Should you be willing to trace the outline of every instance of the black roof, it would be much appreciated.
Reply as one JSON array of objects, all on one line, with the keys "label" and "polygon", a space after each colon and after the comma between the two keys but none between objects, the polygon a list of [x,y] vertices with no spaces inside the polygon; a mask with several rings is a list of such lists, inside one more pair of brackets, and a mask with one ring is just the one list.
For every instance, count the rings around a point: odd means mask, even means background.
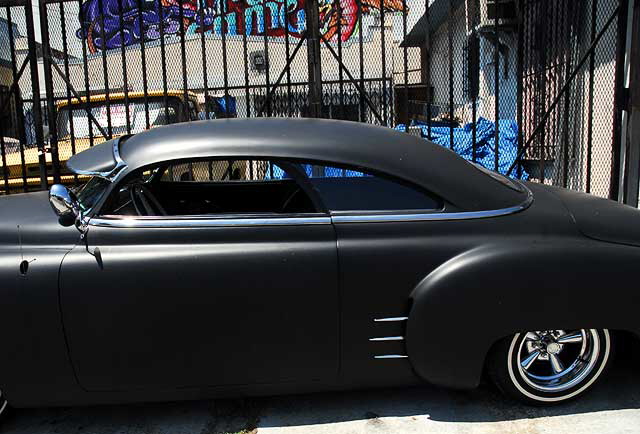
[{"label": "black roof", "polygon": [[411,30],[405,37],[400,45],[402,47],[419,47],[424,45],[426,38],[427,27],[432,34],[437,31],[440,27],[449,17],[449,8],[451,7],[454,11],[464,3],[464,0],[435,0],[429,5],[428,12],[429,21],[427,18],[427,13],[423,14],[416,23]]},{"label": "black roof", "polygon": [[[120,154],[127,166],[122,176],[136,169],[170,160],[215,157],[265,158],[273,157],[331,162],[371,169],[417,184],[464,210],[482,210],[504,208],[519,204],[523,199],[523,194],[505,186],[464,160],[448,149],[418,137],[389,128],[354,122],[320,119],[264,118],[242,119],[238,118],[188,122],[159,127],[132,136],[120,145]],[[67,165],[72,171],[109,171],[115,164],[112,153],[113,141],[108,141],[70,158]]]}]

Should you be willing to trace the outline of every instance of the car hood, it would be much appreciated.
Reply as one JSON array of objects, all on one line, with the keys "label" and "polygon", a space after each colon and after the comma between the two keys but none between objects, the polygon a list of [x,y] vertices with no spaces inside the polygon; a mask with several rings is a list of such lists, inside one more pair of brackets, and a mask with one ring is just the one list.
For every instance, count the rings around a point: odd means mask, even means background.
[{"label": "car hood", "polygon": [[572,216],[579,231],[587,237],[598,240],[629,245],[640,246],[640,210],[611,200],[598,197],[588,194],[555,187],[547,186],[556,196],[560,198]]},{"label": "car hood", "polygon": [[63,249],[72,247],[79,241],[79,231],[74,227],[64,227],[59,224],[57,217],[49,203],[47,191],[4,196],[0,196],[0,245],[18,245],[21,239],[23,245],[28,245],[32,247],[63,248]]}]

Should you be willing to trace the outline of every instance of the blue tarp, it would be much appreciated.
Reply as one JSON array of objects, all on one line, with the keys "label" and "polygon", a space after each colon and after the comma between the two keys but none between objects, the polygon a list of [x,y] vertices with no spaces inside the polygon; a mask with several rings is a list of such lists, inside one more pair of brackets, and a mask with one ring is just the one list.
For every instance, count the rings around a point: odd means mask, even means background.
[{"label": "blue tarp", "polygon": [[[518,125],[514,120],[502,119],[499,122],[499,149],[498,158],[499,162],[498,169],[500,173],[505,174],[516,159],[518,151]],[[495,123],[481,117],[476,123],[476,162],[491,170],[495,170]],[[469,123],[462,127],[453,129],[453,151],[467,160],[473,160],[473,124]],[[430,130],[431,135],[430,140],[438,144],[450,148],[450,127],[432,126]],[[411,125],[420,127],[422,131],[422,137],[427,138],[429,134],[429,128],[425,122],[413,121]],[[519,179],[527,180],[530,176],[521,168]],[[400,131],[405,131],[405,124],[399,124],[394,128]],[[512,177],[518,177],[518,171],[516,167],[511,173]]]}]

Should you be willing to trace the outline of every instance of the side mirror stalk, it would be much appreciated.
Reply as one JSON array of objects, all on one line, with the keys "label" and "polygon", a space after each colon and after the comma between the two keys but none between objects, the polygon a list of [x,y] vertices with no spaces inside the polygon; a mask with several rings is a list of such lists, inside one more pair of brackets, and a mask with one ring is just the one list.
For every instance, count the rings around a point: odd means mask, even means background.
[{"label": "side mirror stalk", "polygon": [[81,239],[84,241],[85,247],[86,252],[93,256],[96,260],[101,270],[103,269],[103,264],[101,252],[99,248],[100,247],[95,247],[92,252],[89,247],[88,238],[88,229],[86,226],[84,230],[81,234]]}]

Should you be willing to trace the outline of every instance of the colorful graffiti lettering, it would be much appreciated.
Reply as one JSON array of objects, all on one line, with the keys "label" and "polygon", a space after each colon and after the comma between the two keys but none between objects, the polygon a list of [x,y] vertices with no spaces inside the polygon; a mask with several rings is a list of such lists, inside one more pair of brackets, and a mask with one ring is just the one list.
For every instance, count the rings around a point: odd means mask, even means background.
[{"label": "colorful graffiti lettering", "polygon": [[[80,17],[81,28],[77,32],[78,38],[85,40],[91,53],[159,39],[163,35],[174,35],[182,32],[207,33],[233,35],[266,35],[270,37],[283,37],[287,34],[299,38],[306,28],[305,0],[202,0],[201,6],[194,0],[108,0],[88,0],[81,6]],[[358,17],[382,8],[390,12],[404,11],[403,0],[319,0],[320,27],[324,38],[330,41],[347,41],[354,33],[358,25]],[[361,9],[358,14],[358,2]]]}]

